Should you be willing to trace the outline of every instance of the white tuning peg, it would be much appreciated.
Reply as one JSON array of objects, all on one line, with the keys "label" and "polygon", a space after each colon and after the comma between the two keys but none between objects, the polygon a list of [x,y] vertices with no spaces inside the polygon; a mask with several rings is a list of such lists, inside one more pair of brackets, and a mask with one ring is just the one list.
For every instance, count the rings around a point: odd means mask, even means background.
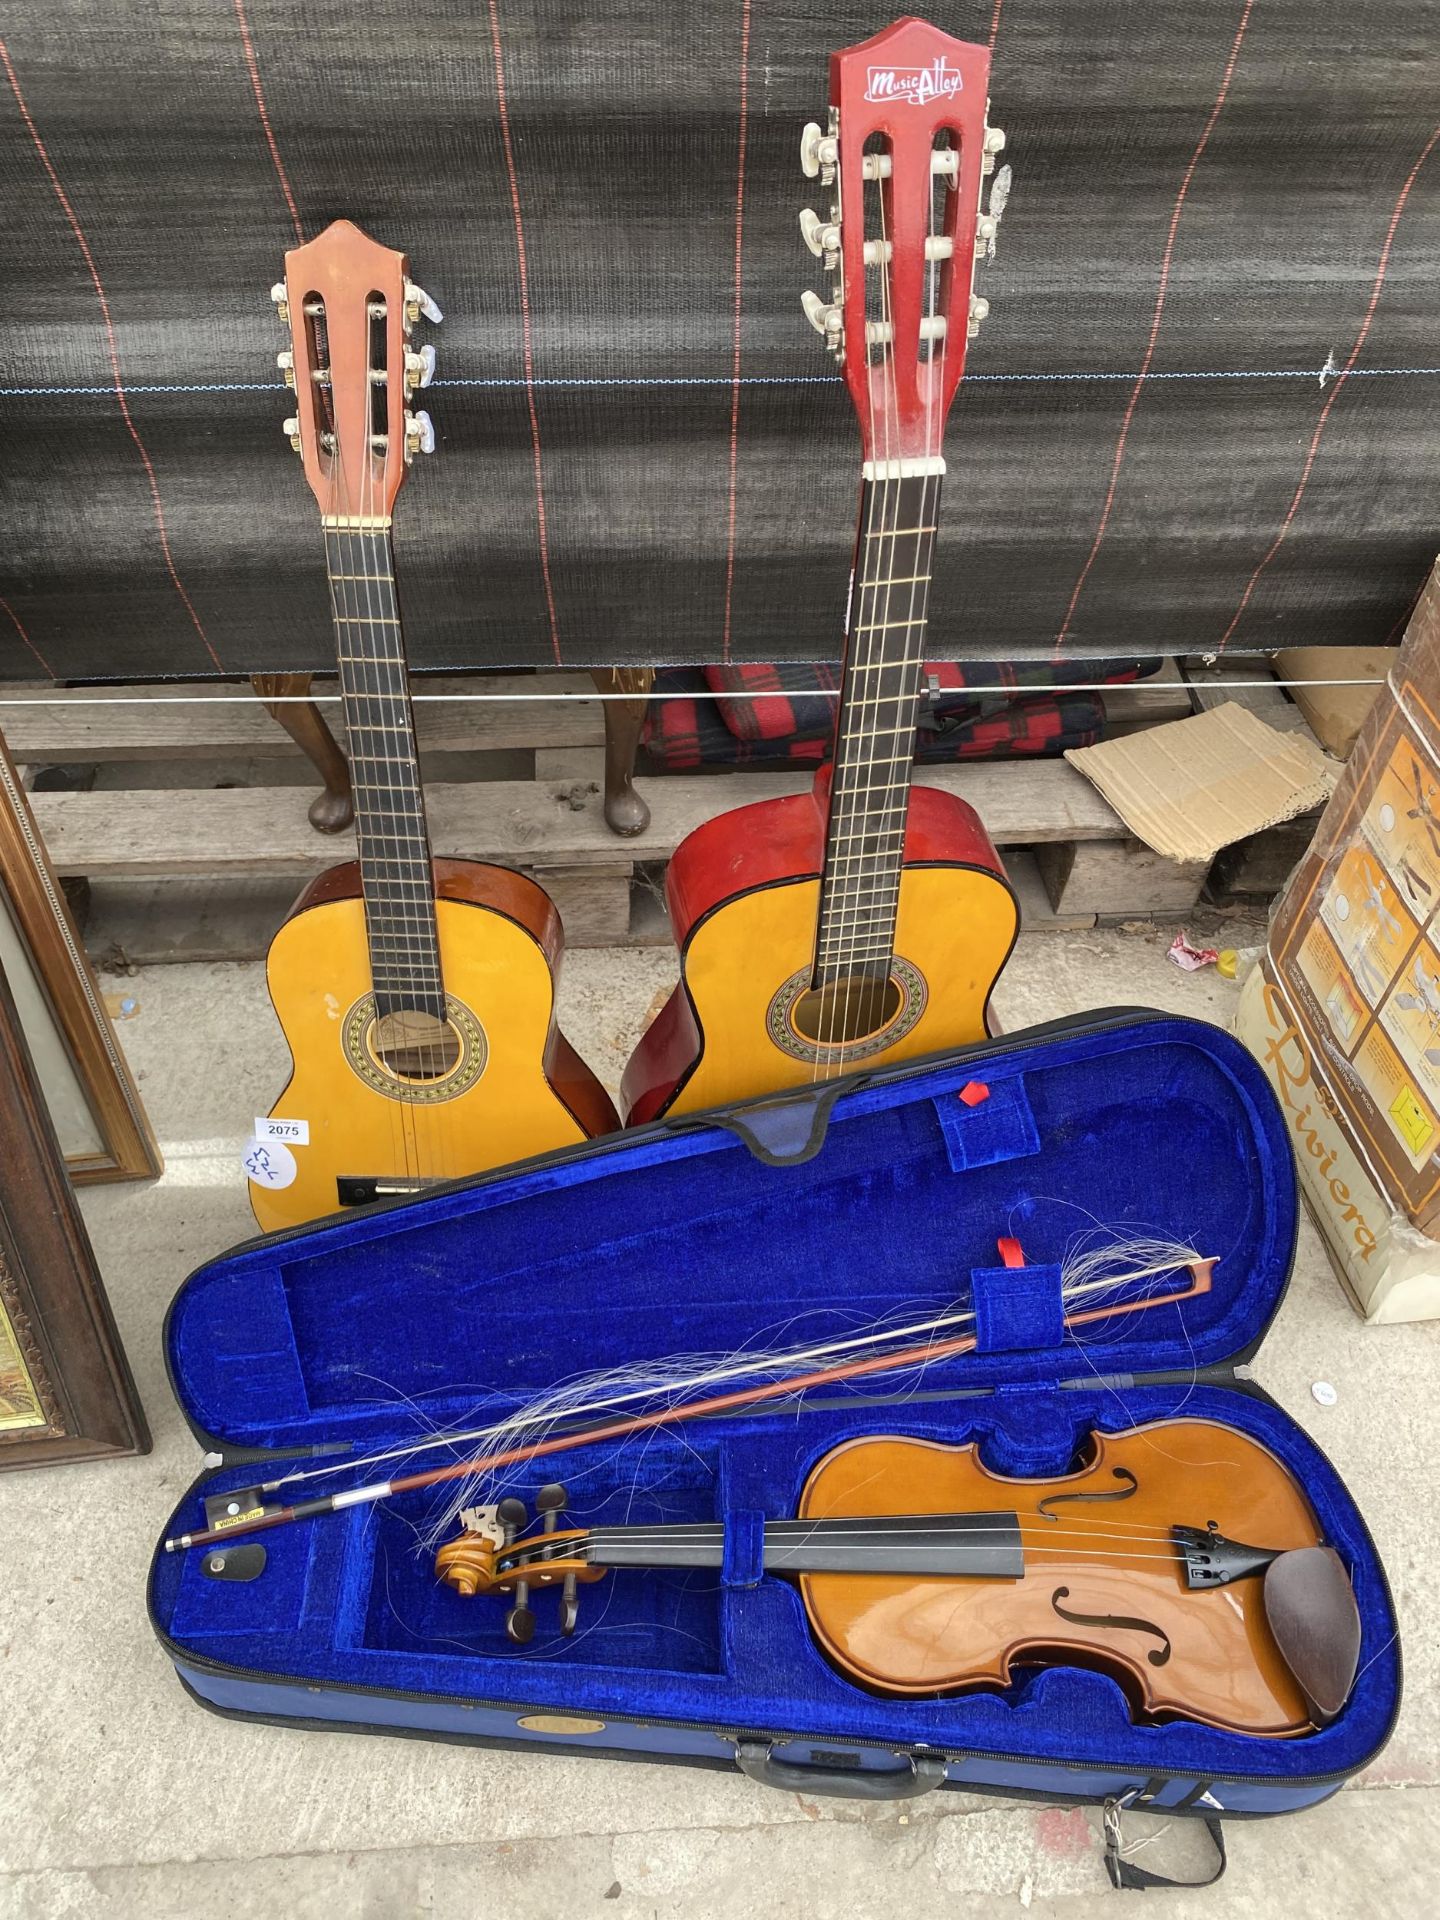
[{"label": "white tuning peg", "polygon": [[287,348],[276,355],[276,366],[282,373],[286,385],[293,389],[295,385],[294,360],[294,352]]},{"label": "white tuning peg", "polygon": [[407,411],[405,415],[405,441],[407,463],[417,453],[433,454],[436,443],[435,432],[428,411],[418,410],[414,412]]},{"label": "white tuning peg", "polygon": [[1004,150],[1006,143],[1006,136],[1003,130],[997,127],[986,127],[982,150],[982,174],[990,174],[995,168],[995,156]]},{"label": "white tuning peg", "polygon": [[814,328],[829,342],[837,342],[843,333],[843,313],[839,306],[827,304],[813,291],[807,290],[801,294],[801,303],[806,316]]},{"label": "white tuning peg", "polygon": [[428,387],[434,376],[436,361],[436,350],[433,344],[427,343],[417,351],[407,348],[405,354],[405,381],[407,393]]},{"label": "white tuning peg", "polygon": [[438,306],[425,290],[413,282],[407,280],[404,291],[406,326],[413,326],[422,316],[434,324],[439,324],[444,317]]},{"label": "white tuning peg", "polygon": [[817,123],[811,122],[803,128],[801,139],[801,167],[807,178],[820,178],[822,184],[828,185],[833,182],[838,161],[838,141],[834,134],[825,134]]},{"label": "white tuning peg", "polygon": [[270,297],[278,312],[278,316],[283,323],[288,324],[289,316],[287,290],[284,281],[278,281],[271,286]]},{"label": "white tuning peg", "polygon": [[972,339],[978,336],[981,322],[988,316],[990,309],[989,301],[977,295],[971,295],[967,331],[967,337]]},{"label": "white tuning peg", "polygon": [[805,243],[813,255],[824,258],[827,270],[837,264],[840,245],[840,225],[834,221],[823,221],[812,209],[806,208],[800,212],[799,221]]},{"label": "white tuning peg", "polygon": [[300,433],[300,424],[298,415],[287,418],[282,424],[282,430],[289,440],[293,450],[297,453],[302,452],[302,443]]}]

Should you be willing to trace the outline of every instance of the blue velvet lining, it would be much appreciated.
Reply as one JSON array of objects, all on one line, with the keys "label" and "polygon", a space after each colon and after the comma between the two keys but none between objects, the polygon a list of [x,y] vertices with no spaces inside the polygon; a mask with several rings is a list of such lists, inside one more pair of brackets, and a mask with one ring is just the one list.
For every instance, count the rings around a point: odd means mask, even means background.
[{"label": "blue velvet lining", "polygon": [[1057,1263],[1019,1267],[979,1268],[972,1271],[971,1284],[978,1352],[987,1353],[1019,1349],[1042,1349],[1060,1346],[1065,1337],[1062,1292],[1062,1269]]},{"label": "blue velvet lining", "polygon": [[[545,1480],[561,1479],[574,1523],[726,1523],[726,1564],[718,1570],[613,1574],[582,1590],[579,1632],[556,1636],[548,1596],[537,1595],[538,1639],[527,1653],[504,1638],[504,1606],[461,1598],[435,1581],[414,1532],[436,1496],[414,1497],[265,1536],[271,1559],[261,1580],[247,1587],[205,1580],[195,1556],[160,1556],[152,1597],[161,1628],[197,1656],[311,1685],[382,1688],[559,1710],[964,1748],[1191,1773],[1263,1773],[1274,1778],[1353,1770],[1369,1758],[1389,1723],[1399,1685],[1394,1623],[1371,1542],[1336,1472],[1283,1410],[1234,1389],[1196,1382],[1194,1370],[1241,1354],[1258,1337],[1284,1289],[1297,1228],[1293,1164],[1278,1110],[1257,1066],[1226,1034],[1194,1022],[1166,1019],[1006,1042],[983,1062],[935,1063],[901,1081],[842,1096],[821,1153],[798,1168],[761,1165],[730,1132],[693,1127],[599,1144],[578,1156],[393,1209],[255,1243],[211,1263],[190,1278],[167,1331],[169,1361],[186,1413],[229,1446],[302,1449],[339,1440],[370,1449],[409,1437],[419,1428],[497,1417],[546,1384],[649,1354],[727,1352],[841,1338],[878,1315],[905,1324],[967,1296],[980,1274],[995,1268],[1001,1236],[1021,1240],[1032,1274],[1003,1308],[997,1282],[979,1278],[991,1350],[937,1363],[899,1384],[882,1375],[796,1410],[738,1414],[648,1435],[643,1445],[563,1454],[506,1477],[505,1490],[529,1499]],[[1228,1421],[1263,1442],[1303,1483],[1326,1535],[1352,1571],[1362,1616],[1361,1678],[1347,1708],[1324,1732],[1293,1741],[1249,1739],[1184,1722],[1138,1726],[1109,1678],[1080,1669],[1027,1670],[1005,1691],[936,1700],[870,1695],[837,1675],[809,1633],[797,1587],[770,1576],[752,1585],[757,1517],[792,1514],[814,1459],[852,1435],[895,1431],[950,1444],[976,1443],[995,1472],[1052,1475],[1069,1467],[1093,1430],[1117,1431],[1184,1410],[1185,1417]],[[1117,1232],[1160,1231],[1218,1259],[1209,1295],[1085,1331],[1083,1348],[1053,1336],[1054,1281],[1065,1248],[1098,1220]],[[943,1104],[971,1079],[1022,1089],[1044,1153],[967,1163],[957,1176]],[[1181,1371],[1180,1385],[1101,1386],[1097,1377]],[[254,1466],[221,1471],[206,1493],[254,1479]],[[203,1520],[199,1494],[186,1498],[172,1529]]]},{"label": "blue velvet lining", "polygon": [[951,1169],[958,1172],[1035,1154],[1041,1148],[1038,1131],[1026,1094],[1024,1079],[1018,1074],[989,1078],[977,1084],[987,1087],[985,1098],[968,1103],[952,1092],[935,1101]]}]

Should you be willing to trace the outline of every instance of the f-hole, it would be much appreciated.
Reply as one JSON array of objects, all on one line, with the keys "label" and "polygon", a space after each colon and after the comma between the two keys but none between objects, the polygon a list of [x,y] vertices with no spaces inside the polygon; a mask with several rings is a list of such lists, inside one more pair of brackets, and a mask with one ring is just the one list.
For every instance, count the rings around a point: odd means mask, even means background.
[{"label": "f-hole", "polygon": [[319,452],[321,462],[328,472],[336,449],[336,441],[327,312],[323,296],[313,291],[304,295],[303,316],[306,338],[306,360],[310,370],[308,395],[297,395],[298,405],[308,407],[313,423],[313,441]]}]

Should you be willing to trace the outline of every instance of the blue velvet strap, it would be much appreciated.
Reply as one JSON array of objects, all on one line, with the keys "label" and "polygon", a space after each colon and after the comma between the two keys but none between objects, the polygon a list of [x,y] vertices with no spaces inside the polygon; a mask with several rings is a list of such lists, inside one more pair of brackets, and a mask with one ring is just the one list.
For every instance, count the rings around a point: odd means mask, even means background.
[{"label": "blue velvet strap", "polygon": [[954,1092],[937,1098],[934,1103],[941,1125],[950,1166],[956,1173],[1038,1153],[1039,1137],[1022,1077],[1016,1076],[986,1082],[985,1096],[971,1104]]},{"label": "blue velvet strap", "polygon": [[988,1352],[1051,1348],[1060,1345],[1064,1339],[1061,1267],[1057,1263],[1025,1266],[976,1269],[970,1275],[978,1352]]},{"label": "blue velvet strap", "polygon": [[726,1514],[724,1525],[724,1546],[720,1584],[727,1589],[752,1588],[758,1585],[763,1577],[764,1539],[765,1516],[761,1511],[741,1509]]}]

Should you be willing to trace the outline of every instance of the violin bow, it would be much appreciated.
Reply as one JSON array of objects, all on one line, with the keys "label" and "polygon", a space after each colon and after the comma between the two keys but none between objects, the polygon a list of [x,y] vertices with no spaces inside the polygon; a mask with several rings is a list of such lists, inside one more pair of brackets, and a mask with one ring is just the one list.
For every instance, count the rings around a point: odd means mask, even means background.
[{"label": "violin bow", "polygon": [[[924,1365],[975,1350],[979,1336],[971,1333],[926,1342],[895,1352],[846,1361],[805,1372],[543,1438],[497,1452],[278,1507],[244,1505],[245,1493],[236,1498],[237,1512],[225,1514],[205,1528],[165,1539],[166,1553],[200,1548],[459,1480],[699,1418],[741,1410],[824,1387],[880,1373]],[[1210,1291],[1216,1259],[1200,1259],[1185,1266],[1189,1282],[1185,1288],[1071,1311],[1061,1323],[1066,1331],[1198,1297]],[[1118,1279],[1096,1284],[1111,1286],[1123,1283]],[[252,1501],[261,1489],[248,1489]]]}]

